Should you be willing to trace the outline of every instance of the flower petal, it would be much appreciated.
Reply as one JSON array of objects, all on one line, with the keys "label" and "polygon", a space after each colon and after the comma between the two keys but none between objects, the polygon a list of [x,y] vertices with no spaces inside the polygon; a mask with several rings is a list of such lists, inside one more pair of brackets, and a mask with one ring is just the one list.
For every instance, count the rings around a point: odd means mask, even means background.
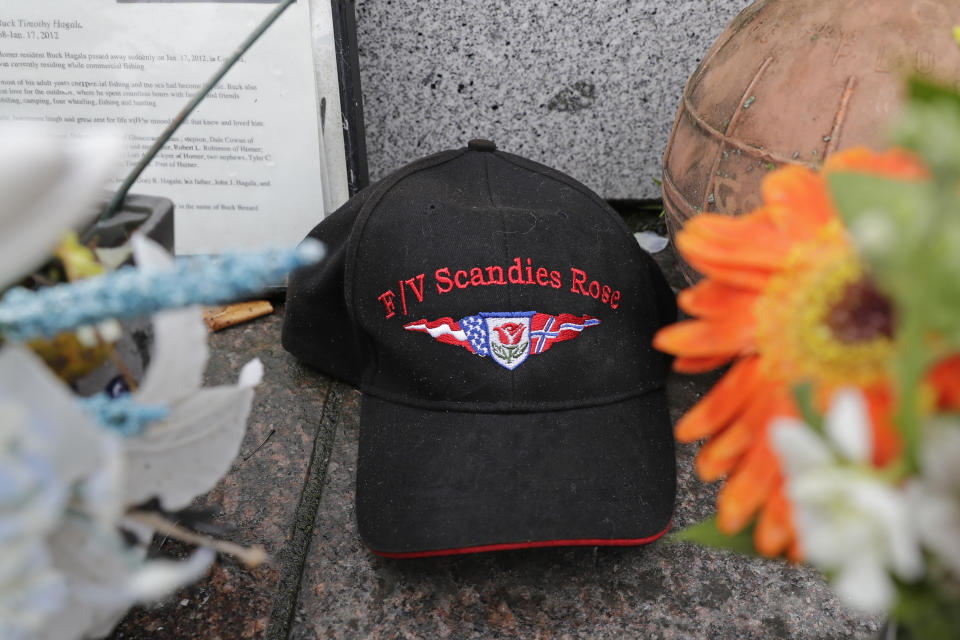
[{"label": "flower petal", "polygon": [[731,534],[739,532],[751,521],[758,510],[768,499],[779,479],[779,468],[776,457],[769,445],[768,438],[762,437],[756,439],[750,450],[730,476],[720,491],[717,499],[718,519],[718,527],[723,533]]},{"label": "flower petal", "polygon": [[835,392],[824,419],[825,432],[833,445],[848,461],[865,462],[870,460],[873,444],[867,404],[862,393],[858,389],[842,388]]},{"label": "flower petal", "polygon": [[685,229],[677,235],[676,245],[684,257],[735,267],[763,270],[775,270],[781,266],[789,248],[789,244],[784,242],[745,242],[744,238],[749,236],[749,229],[745,229],[738,239],[720,239]]},{"label": "flower petal", "polygon": [[641,248],[650,253],[656,253],[661,251],[667,247],[669,243],[669,238],[660,235],[651,231],[642,231],[633,234]]},{"label": "flower petal", "polygon": [[181,309],[159,312],[153,315],[154,346],[150,364],[134,397],[137,402],[144,405],[165,405],[190,395],[200,387],[209,352],[207,344],[207,330],[203,320],[202,307],[193,306]]},{"label": "flower petal", "polygon": [[849,606],[864,614],[877,614],[886,611],[893,600],[895,593],[893,582],[879,559],[865,555],[851,559],[843,565],[833,581],[832,585],[840,599]]},{"label": "flower petal", "polygon": [[[151,363],[134,397],[139,403],[147,405],[165,405],[194,393],[201,385],[208,354],[207,338],[208,333],[200,306],[157,312],[153,317],[154,345],[151,356]],[[137,267],[147,272],[170,267],[174,260],[161,246],[137,233],[131,240]]]},{"label": "flower petal", "polygon": [[768,501],[763,507],[754,532],[754,542],[757,549],[762,555],[769,557],[776,557],[787,551],[795,539],[796,535],[791,515],[791,505],[784,492],[783,484],[781,483],[773,491]]},{"label": "flower petal", "polygon": [[237,455],[246,430],[246,422],[254,395],[254,388],[242,386],[223,386],[202,389],[171,407],[171,414],[167,419],[151,425],[143,434],[123,440],[128,462],[127,503],[137,504],[155,496],[159,497],[163,506],[172,511],[187,506],[194,497],[210,490],[230,467]]},{"label": "flower petal", "polygon": [[683,256],[693,268],[704,275],[719,282],[730,286],[743,288],[758,292],[763,290],[767,285],[773,272],[769,269],[750,268],[740,265],[732,265],[713,261],[697,255],[692,254]]},{"label": "flower petal", "polygon": [[879,153],[866,147],[854,147],[829,155],[824,163],[824,171],[852,171],[869,173],[892,178],[899,178],[907,180],[928,178],[930,174],[919,158],[910,152],[903,149],[889,149]]},{"label": "flower petal", "polygon": [[890,567],[897,576],[906,581],[915,581],[923,575],[924,563],[916,530],[905,501],[905,495],[901,490],[876,481],[854,483],[849,490],[850,501],[854,508],[860,512],[869,515],[875,524],[876,534],[882,538],[885,554],[888,559]]},{"label": "flower petal", "polygon": [[932,367],[927,377],[927,381],[933,388],[936,398],[937,407],[942,410],[955,412],[960,411],[960,354],[943,359]]},{"label": "flower petal", "polygon": [[824,441],[811,429],[803,422],[794,418],[788,418],[778,417],[773,420],[770,427],[770,439],[774,450],[778,456],[783,470],[789,477],[830,464],[833,459],[831,452]]},{"label": "flower petal", "polygon": [[67,521],[51,538],[50,544],[56,567],[66,577],[69,588],[65,605],[47,619],[38,638],[104,637],[108,634],[133,604],[155,600],[186,584],[195,581],[207,571],[215,555],[211,549],[202,548],[183,562],[160,560],[143,563],[145,546],[128,547],[114,531],[105,532],[92,529],[78,518]]},{"label": "flower petal", "polygon": [[720,367],[728,363],[734,357],[731,355],[719,355],[721,356],[703,357],[694,357],[680,356],[674,359],[673,364],[673,370],[679,373],[688,374],[696,374],[711,371]]},{"label": "flower petal", "polygon": [[926,440],[923,447],[920,460],[924,483],[931,490],[949,495],[954,494],[960,495],[960,447],[960,419],[954,417],[934,419],[928,426]]},{"label": "flower petal", "polygon": [[884,467],[896,459],[900,454],[902,447],[900,433],[893,421],[894,401],[892,392],[887,381],[863,390],[867,403],[873,443],[872,462],[876,467]]},{"label": "flower petal", "polygon": [[759,368],[759,357],[749,357],[736,362],[713,388],[677,422],[675,429],[676,438],[682,442],[692,442],[717,432],[728,424],[739,411],[744,407],[763,381]]},{"label": "flower petal", "polygon": [[135,573],[130,578],[124,586],[125,594],[134,602],[151,602],[163,597],[185,585],[195,582],[205,575],[216,555],[212,549],[202,546],[184,561],[155,560],[146,563]]},{"label": "flower petal", "polygon": [[30,351],[18,345],[7,345],[0,350],[0,401],[10,399],[29,409],[30,414],[38,416],[37,427],[51,431],[47,436],[58,444],[52,453],[52,467],[66,485],[86,477],[96,472],[105,461],[104,455],[109,453],[109,446],[103,442],[112,437],[91,422],[67,387]]},{"label": "flower petal", "polygon": [[776,400],[771,393],[760,393],[751,397],[741,415],[729,426],[716,435],[702,447],[696,458],[696,470],[701,479],[708,482],[716,480],[729,472],[753,443],[758,434],[764,433]]},{"label": "flower petal", "polygon": [[814,239],[818,229],[827,223],[837,218],[833,204],[825,187],[823,177],[805,167],[790,165],[767,175],[762,184],[763,199],[772,218],[785,235],[795,242]]},{"label": "flower petal", "polygon": [[731,313],[740,316],[750,312],[757,298],[756,292],[726,285],[710,279],[703,279],[695,285],[680,292],[677,299],[678,306],[692,316],[708,319],[716,319]]},{"label": "flower petal", "polygon": [[931,490],[931,486],[914,481],[907,487],[908,504],[919,535],[925,547],[934,553],[956,576],[960,576],[960,505],[951,493],[944,494]]},{"label": "flower petal", "polygon": [[762,207],[746,215],[734,216],[723,214],[702,214],[692,218],[678,235],[685,234],[700,236],[728,246],[735,244],[742,247],[757,245],[762,248],[777,247],[782,250],[788,250],[792,240],[783,235],[766,207]]},{"label": "flower petal", "polygon": [[744,318],[727,318],[719,322],[695,320],[688,320],[675,323],[658,331],[654,338],[653,344],[658,350],[678,355],[697,357],[712,357],[726,355],[732,356],[748,351],[754,344],[754,326]]},{"label": "flower petal", "polygon": [[246,363],[242,369],[237,383],[238,387],[249,388],[257,386],[262,380],[264,373],[264,367],[259,358],[256,358]]},{"label": "flower petal", "polygon": [[96,214],[92,205],[106,181],[118,167],[121,147],[120,137],[103,133],[101,137],[80,139],[60,139],[52,129],[17,121],[0,127],[0,137],[3,141],[0,154],[0,233],[5,248],[0,254],[0,291],[49,258],[49,253],[65,231]]}]

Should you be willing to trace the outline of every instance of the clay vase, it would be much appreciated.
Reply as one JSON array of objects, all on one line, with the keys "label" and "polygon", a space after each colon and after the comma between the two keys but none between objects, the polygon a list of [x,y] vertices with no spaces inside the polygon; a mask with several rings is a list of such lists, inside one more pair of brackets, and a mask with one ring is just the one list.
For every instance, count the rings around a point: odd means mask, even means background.
[{"label": "clay vase", "polygon": [[[674,235],[690,217],[706,211],[740,215],[760,205],[760,184],[766,172],[787,163],[818,167],[829,153],[859,144],[878,149],[886,147],[885,131],[897,114],[906,76],[916,72],[960,88],[960,51],[951,29],[960,23],[960,0],[768,0],[755,2],[739,14],[709,50],[687,83],[664,157],[662,189],[668,229]],[[690,283],[700,276],[682,260],[681,268]]]}]

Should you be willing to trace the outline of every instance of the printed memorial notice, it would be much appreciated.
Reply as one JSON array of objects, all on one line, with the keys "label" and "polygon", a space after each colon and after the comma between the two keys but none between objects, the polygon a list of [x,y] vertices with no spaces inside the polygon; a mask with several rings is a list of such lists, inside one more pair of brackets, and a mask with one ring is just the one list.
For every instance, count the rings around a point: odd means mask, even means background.
[{"label": "printed memorial notice", "polygon": [[[269,2],[229,2],[69,0],[0,0],[0,120],[49,122],[65,136],[88,136],[98,127],[115,127],[126,137],[126,167],[132,167],[168,123],[275,5]],[[308,1],[299,0],[260,38],[193,113],[134,186],[131,192],[169,197],[176,205],[176,249],[178,254],[213,253],[233,248],[294,245],[322,216],[324,207],[322,151]],[[118,185],[125,171],[115,177]]]}]

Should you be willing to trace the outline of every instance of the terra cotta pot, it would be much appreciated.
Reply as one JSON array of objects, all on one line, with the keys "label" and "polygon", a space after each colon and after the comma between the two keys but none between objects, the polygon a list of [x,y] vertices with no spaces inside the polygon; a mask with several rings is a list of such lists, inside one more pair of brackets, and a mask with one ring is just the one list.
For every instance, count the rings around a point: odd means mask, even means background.
[{"label": "terra cotta pot", "polygon": [[[820,165],[825,156],[838,149],[859,145],[881,148],[885,145],[885,129],[897,113],[906,74],[918,72],[960,88],[960,50],[953,38],[952,27],[960,24],[960,0],[768,0],[756,2],[740,13],[717,40],[687,82],[663,162],[663,195],[668,228],[673,235],[692,216],[702,211],[736,214],[749,211],[760,205],[760,184],[767,171],[784,164]],[[690,282],[699,277],[688,264],[680,263]]]}]

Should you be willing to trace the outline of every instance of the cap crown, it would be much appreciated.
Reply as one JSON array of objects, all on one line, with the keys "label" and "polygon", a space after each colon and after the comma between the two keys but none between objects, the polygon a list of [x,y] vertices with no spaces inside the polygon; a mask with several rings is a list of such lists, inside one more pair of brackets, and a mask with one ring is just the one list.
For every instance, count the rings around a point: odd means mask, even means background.
[{"label": "cap crown", "polygon": [[666,368],[665,358],[650,347],[654,331],[675,317],[674,299],[657,266],[639,247],[616,212],[583,185],[552,169],[506,153],[463,150],[436,155],[403,168],[375,187],[358,210],[344,259],[344,302],[356,328],[357,349],[363,362],[361,386],[365,393],[408,405],[468,411],[539,411],[598,405],[631,397],[662,386]]}]

